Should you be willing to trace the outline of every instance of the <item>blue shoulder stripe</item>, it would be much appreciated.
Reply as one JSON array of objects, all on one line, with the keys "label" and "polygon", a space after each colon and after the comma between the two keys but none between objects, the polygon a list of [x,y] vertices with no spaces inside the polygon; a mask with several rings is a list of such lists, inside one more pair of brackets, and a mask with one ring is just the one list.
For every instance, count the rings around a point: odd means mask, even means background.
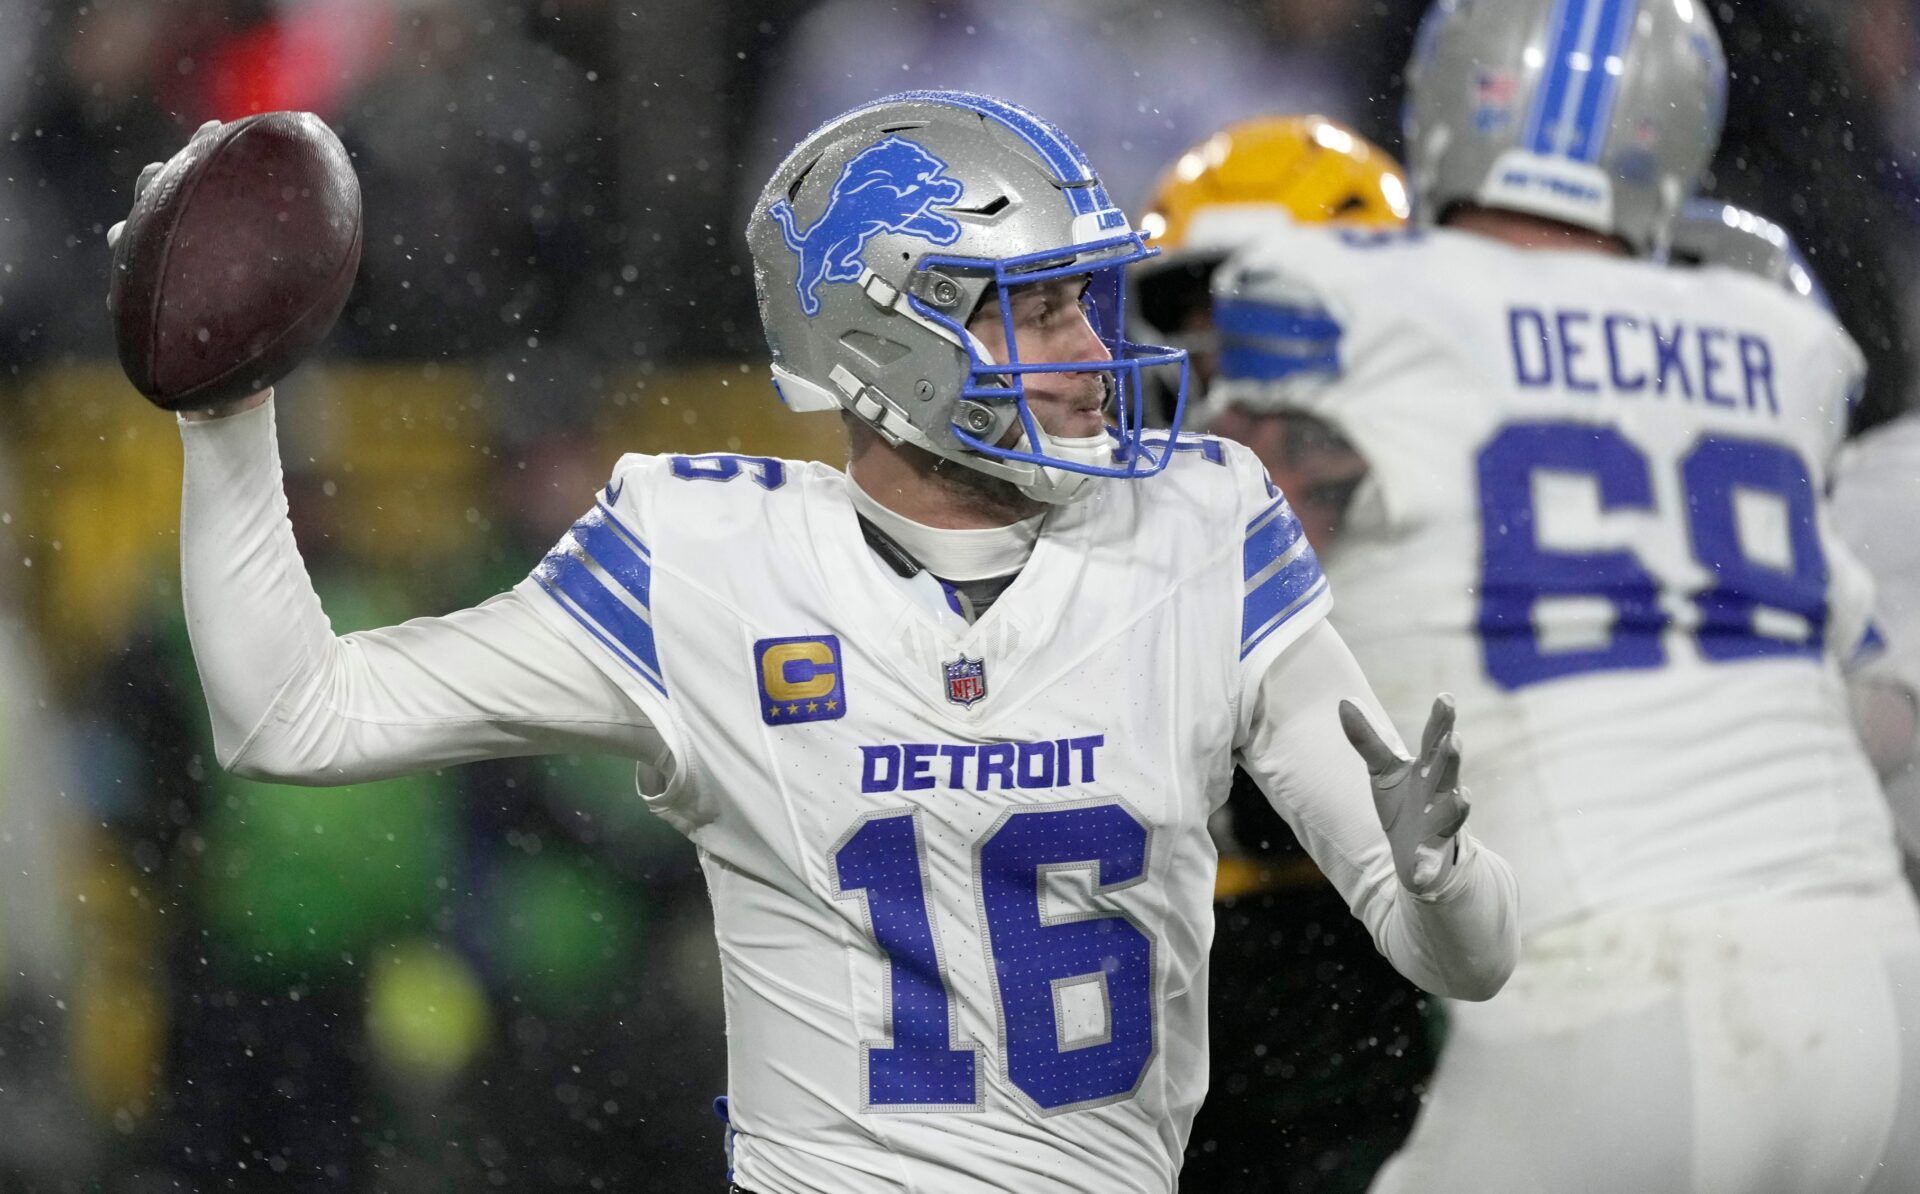
[{"label": "blue shoulder stripe", "polygon": [[1302,354],[1260,348],[1249,345],[1228,342],[1222,346],[1217,366],[1220,380],[1277,381],[1301,373],[1317,373],[1336,377],[1340,371],[1337,351],[1327,350]]},{"label": "blue shoulder stripe", "polygon": [[604,507],[597,506],[577,521],[570,530],[575,540],[617,582],[643,607],[649,607],[651,576],[650,554],[641,541]]},{"label": "blue shoulder stripe", "polygon": [[1244,299],[1223,299],[1215,305],[1214,318],[1221,340],[1218,368],[1221,378],[1264,381],[1281,379],[1305,372],[1336,375],[1340,372],[1339,351],[1344,325],[1324,308]]},{"label": "blue shoulder stripe", "polygon": [[532,575],[556,602],[612,654],[661,693],[667,695],[659,662],[650,606],[651,569],[650,554],[641,540],[604,506],[595,505],[542,561]]},{"label": "blue shoulder stripe", "polygon": [[1343,333],[1343,325],[1323,307],[1292,305],[1242,299],[1223,298],[1214,304],[1213,317],[1216,328],[1224,336],[1274,337],[1319,340],[1337,340]]},{"label": "blue shoulder stripe", "polygon": [[1329,587],[1314,552],[1286,498],[1280,496],[1249,524],[1243,555],[1244,593],[1240,657],[1244,659],[1251,651]]},{"label": "blue shoulder stripe", "polygon": [[1266,571],[1279,557],[1303,539],[1303,528],[1285,498],[1281,496],[1268,505],[1263,512],[1249,523],[1243,550],[1243,579],[1250,581],[1257,575]]}]

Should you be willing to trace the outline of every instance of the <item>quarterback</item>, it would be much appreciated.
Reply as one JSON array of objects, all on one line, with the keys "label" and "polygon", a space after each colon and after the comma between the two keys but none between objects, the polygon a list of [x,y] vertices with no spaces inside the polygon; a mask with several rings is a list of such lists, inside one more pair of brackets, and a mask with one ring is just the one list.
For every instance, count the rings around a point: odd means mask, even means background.
[{"label": "quarterback", "polygon": [[890,96],[833,120],[795,148],[758,200],[748,235],[777,392],[791,408],[843,411],[852,446],[849,469],[743,455],[627,455],[569,532],[521,585],[473,609],[336,638],[308,583],[286,520],[269,395],[184,420],[183,593],[223,766],[288,782],[340,783],[491,756],[595,749],[636,758],[640,797],[698,846],[713,903],[727,1006],[732,1183],[755,1192],[1170,1191],[1207,1074],[1206,975],[1215,851],[1205,828],[1237,763],[1255,777],[1389,960],[1428,990],[1471,1001],[1493,996],[1518,956],[1518,915],[1511,873],[1466,832],[1450,701],[1436,702],[1416,760],[1402,755],[1353,659],[1327,622],[1328,586],[1291,510],[1251,456],[1228,443],[1143,426],[1142,370],[1185,366],[1182,354],[1125,340],[1122,271],[1149,252],[1076,147],[1051,123],[993,98],[947,92]]},{"label": "quarterback", "polygon": [[1499,1001],[1450,1007],[1451,1034],[1412,1139],[1376,1180],[1376,1191],[1626,1191],[1680,1194],[1920,1190],[1920,919],[1901,878],[1886,807],[1851,723],[1842,665],[1865,636],[1872,586],[1832,527],[1825,494],[1863,359],[1820,305],[1749,273],[1664,265],[1674,221],[1712,155],[1725,101],[1725,62],[1705,5],[1682,0],[1445,0],[1431,9],[1410,64],[1405,133],[1415,222],[1406,232],[1274,231],[1227,263],[1215,281],[1222,375],[1207,404],[1321,420],[1367,464],[1325,559],[1342,604],[1334,620],[1398,720],[1416,717],[1411,695],[1441,675],[1459,692],[1459,718],[1475,738],[1476,829],[1512,863],[1525,893],[1522,962]]}]

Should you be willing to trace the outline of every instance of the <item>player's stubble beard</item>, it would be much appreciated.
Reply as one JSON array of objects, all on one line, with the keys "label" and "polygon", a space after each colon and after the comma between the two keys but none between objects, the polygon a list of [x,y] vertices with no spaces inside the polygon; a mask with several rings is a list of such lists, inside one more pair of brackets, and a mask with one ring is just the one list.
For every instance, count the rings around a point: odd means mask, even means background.
[{"label": "player's stubble beard", "polygon": [[854,459],[869,451],[885,451],[907,463],[912,472],[936,491],[939,502],[957,513],[963,513],[987,525],[1009,525],[1044,513],[1046,505],[1026,496],[1011,482],[935,455],[911,444],[890,444],[850,411],[842,414]]},{"label": "player's stubble beard", "polygon": [[[909,444],[890,444],[850,411],[841,412],[847,430],[852,456],[856,461],[865,451],[884,451],[907,463],[913,472],[937,490],[938,502],[948,509],[977,518],[981,525],[1008,525],[1044,514],[1049,508],[1048,504],[1025,495],[1014,483]],[[1044,431],[1055,436],[1063,433],[1055,423],[1075,409],[1090,408],[1110,413],[1117,394],[1110,374],[1102,373],[1074,374],[1085,388],[1081,393],[1028,394],[1029,409]],[[1012,448],[1020,434],[1017,424],[1000,446]]]},{"label": "player's stubble beard", "polygon": [[984,520],[1002,521],[1008,524],[1033,517],[1046,511],[1045,505],[1023,494],[1012,482],[914,448],[914,452],[925,458],[926,474],[943,488],[957,506],[979,516]]}]

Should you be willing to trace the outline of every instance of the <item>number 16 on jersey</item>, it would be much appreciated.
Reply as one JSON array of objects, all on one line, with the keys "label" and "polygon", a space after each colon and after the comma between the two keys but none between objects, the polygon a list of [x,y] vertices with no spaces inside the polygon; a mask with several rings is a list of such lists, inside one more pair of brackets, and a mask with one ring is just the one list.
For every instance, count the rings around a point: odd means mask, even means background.
[{"label": "number 16 on jersey", "polygon": [[[972,878],[993,980],[1006,1078],[1044,1115],[1128,1098],[1137,1088],[1154,1053],[1154,967],[1152,938],[1130,917],[1107,909],[1052,915],[1042,904],[1045,876],[1058,871],[1091,870],[1095,899],[1139,882],[1145,878],[1150,832],[1124,804],[1112,800],[1009,811],[975,846]],[[891,809],[872,813],[858,821],[832,853],[840,896],[863,899],[871,934],[887,960],[888,1040],[867,1042],[862,1051],[863,1108],[872,1111],[967,1111],[981,1108],[978,1049],[954,1042],[953,993],[927,901],[930,888],[918,809]],[[1104,1009],[1104,1027],[1082,1039],[1067,1036],[1062,1009],[1073,987],[1092,987]]]}]

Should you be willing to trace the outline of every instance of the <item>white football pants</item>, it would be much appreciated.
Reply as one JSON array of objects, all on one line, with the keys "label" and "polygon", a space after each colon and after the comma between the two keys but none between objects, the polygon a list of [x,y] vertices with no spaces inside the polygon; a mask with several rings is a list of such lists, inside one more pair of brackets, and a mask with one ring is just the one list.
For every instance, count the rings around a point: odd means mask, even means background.
[{"label": "white football pants", "polygon": [[1411,1139],[1376,1178],[1371,1194],[1908,1194],[1920,1191],[1920,918],[1905,888],[1875,897],[1827,897],[1606,916],[1548,931],[1525,943],[1519,968],[1505,990],[1488,1004],[1449,1004],[1451,1034]]}]

